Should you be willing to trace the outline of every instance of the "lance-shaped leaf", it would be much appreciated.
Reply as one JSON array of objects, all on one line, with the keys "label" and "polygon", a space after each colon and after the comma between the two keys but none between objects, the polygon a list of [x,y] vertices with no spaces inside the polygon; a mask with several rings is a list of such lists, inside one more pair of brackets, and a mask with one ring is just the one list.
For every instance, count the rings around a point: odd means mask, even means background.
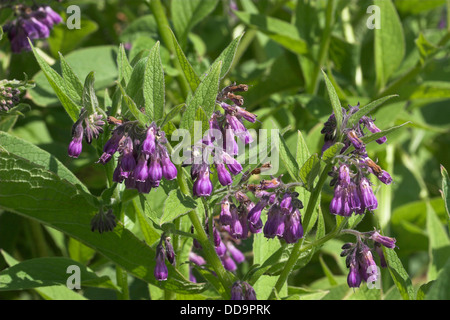
[{"label": "lance-shaped leaf", "polygon": [[340,136],[343,117],[343,113],[341,104],[337,93],[333,85],[329,79],[326,73],[322,70],[322,71],[325,81],[328,93],[332,107],[336,120],[336,131]]},{"label": "lance-shaped leaf", "polygon": [[338,142],[334,144],[326,150],[324,152],[322,155],[321,159],[326,162],[329,162],[333,160],[336,155],[338,155],[344,146],[344,144]]},{"label": "lance-shaped leaf", "polygon": [[150,51],[146,65],[144,77],[143,90],[146,114],[150,116],[155,121],[161,119],[164,113],[165,95],[164,73],[160,55],[160,45],[159,40]]},{"label": "lance-shaped leaf", "polygon": [[64,89],[65,85],[63,78],[53,69],[49,66],[45,60],[41,57],[34,47],[31,41],[29,40],[33,53],[40,67],[58,98],[68,114],[74,122],[78,119],[80,107],[74,103]]},{"label": "lance-shaped leaf", "polygon": [[90,114],[93,114],[97,112],[99,105],[97,97],[95,92],[94,85],[95,80],[94,73],[95,72],[90,72],[86,78],[83,90],[82,103],[83,107],[87,110],[88,110]]},{"label": "lance-shaped leaf", "polygon": [[177,218],[183,216],[198,207],[197,202],[192,197],[185,195],[179,190],[173,190],[169,192],[169,193],[167,198],[164,203],[163,212],[162,216],[160,218],[160,225],[166,223],[171,222]]},{"label": "lance-shaped leaf", "polygon": [[391,0],[375,0],[374,3],[379,9],[380,27],[374,29],[375,37],[375,60],[376,80],[378,88],[380,89],[384,88],[389,79],[398,68],[402,61],[405,54],[405,41],[402,23],[397,13],[395,6]]},{"label": "lance-shaped leaf", "polygon": [[450,187],[450,180],[449,175],[445,167],[441,165],[440,170],[441,168],[442,180],[442,189],[441,191],[445,206],[445,207],[447,214],[447,221],[449,229],[450,231],[450,193],[449,189]]},{"label": "lance-shaped leaf", "polygon": [[73,101],[81,103],[81,98],[83,94],[83,84],[75,73],[62,54],[60,53],[60,59],[62,74],[66,90],[69,95]]},{"label": "lance-shaped leaf", "polygon": [[175,49],[176,54],[180,65],[186,79],[192,91],[195,92],[201,81],[199,76],[198,76],[186,57],[175,36],[171,30],[171,33]]},{"label": "lance-shaped leaf", "polygon": [[192,98],[188,101],[186,110],[181,121],[180,128],[185,129],[192,129],[195,119],[196,112],[198,107],[202,107],[208,117],[210,117],[214,110],[217,96],[219,88],[219,82],[221,70],[222,62],[218,61],[212,65],[207,74],[198,87]]},{"label": "lance-shaped leaf", "polygon": [[410,121],[407,122],[402,124],[398,126],[395,126],[385,130],[379,131],[381,132],[371,134],[360,138],[366,144],[388,135],[411,123]]},{"label": "lance-shaped leaf", "polygon": [[290,151],[283,137],[280,132],[279,137],[280,143],[278,147],[279,151],[280,157],[286,169],[291,177],[294,181],[301,182],[301,177],[300,179],[299,173],[300,169],[295,158]]},{"label": "lance-shaped leaf", "polygon": [[191,0],[187,1],[183,0],[171,0],[171,6],[172,20],[174,25],[175,31],[183,47],[186,43],[187,37],[192,28],[206,17],[213,11],[217,4],[219,0]]},{"label": "lance-shaped leaf", "polygon": [[320,160],[317,154],[313,154],[304,164],[301,168],[300,171],[300,177],[305,184],[308,190],[311,190],[314,184],[314,181],[318,174],[319,174],[321,165],[320,164]]},{"label": "lance-shaped leaf", "polygon": [[119,50],[117,58],[118,71],[119,77],[117,81],[122,82],[123,79],[125,85],[127,85],[132,73],[133,69],[128,60],[123,44],[120,44]]},{"label": "lance-shaped leaf", "polygon": [[125,104],[134,117],[142,124],[146,124],[149,122],[150,118],[139,110],[134,100],[127,94],[125,90],[120,83],[117,83],[121,91],[123,99],[125,102]]},{"label": "lance-shaped leaf", "polygon": [[390,99],[394,97],[398,97],[398,95],[391,95],[379,99],[368,104],[362,107],[355,113],[351,116],[350,117],[347,123],[347,128],[351,128],[355,125],[357,125],[360,118],[366,115],[385,102]]},{"label": "lance-shaped leaf", "polygon": [[216,60],[215,62],[220,61],[222,61],[222,67],[220,77],[220,79],[223,79],[227,74],[229,72],[234,60],[234,58],[240,42],[244,34],[243,32],[242,34],[233,40],[222,52]]},{"label": "lance-shaped leaf", "polygon": [[101,233],[92,232],[90,223],[92,218],[98,211],[98,207],[92,204],[94,200],[88,202],[87,197],[93,197],[49,171],[11,153],[0,152],[0,179],[2,187],[0,189],[0,207],[4,209],[38,221],[54,228],[80,241],[98,252],[135,276],[145,281],[172,291],[184,293],[200,292],[205,289],[205,284],[197,284],[189,282],[174,268],[168,263],[169,276],[168,280],[160,283],[154,278],[153,273],[155,265],[155,250],[141,241],[131,232],[119,223],[112,232]]},{"label": "lance-shaped leaf", "polygon": [[403,266],[395,251],[394,250],[383,247],[383,251],[387,262],[389,271],[394,282],[401,295],[404,300],[414,300],[414,289],[410,278]]}]

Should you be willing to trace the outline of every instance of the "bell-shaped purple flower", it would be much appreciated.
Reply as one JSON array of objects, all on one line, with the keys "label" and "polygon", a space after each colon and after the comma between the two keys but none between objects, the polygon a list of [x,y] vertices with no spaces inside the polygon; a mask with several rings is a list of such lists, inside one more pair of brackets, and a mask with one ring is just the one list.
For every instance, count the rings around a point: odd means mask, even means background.
[{"label": "bell-shaped purple flower", "polygon": [[265,238],[283,237],[283,236],[285,229],[285,225],[284,216],[281,211],[279,205],[275,204],[270,207],[270,208],[268,212],[268,217],[263,230]]},{"label": "bell-shaped purple flower", "polygon": [[391,238],[386,236],[382,236],[377,230],[373,231],[369,238],[370,239],[388,248],[393,249],[396,247],[395,242],[396,244],[396,240],[395,238]]},{"label": "bell-shaped purple flower", "polygon": [[212,192],[213,188],[212,181],[211,183],[210,176],[210,171],[208,166],[204,165],[202,170],[200,170],[200,171],[197,178],[194,183],[193,188],[193,192],[194,196],[203,197],[210,196]]},{"label": "bell-shaped purple flower", "polygon": [[143,154],[141,154],[138,160],[138,162],[134,170],[134,179],[137,181],[145,182],[147,180],[149,173],[149,171],[147,163],[147,157]]},{"label": "bell-shaped purple flower", "polygon": [[224,164],[222,163],[216,163],[215,166],[217,171],[218,179],[221,185],[224,186],[231,185],[233,181],[230,173],[226,168]]},{"label": "bell-shaped purple flower", "polygon": [[154,275],[157,281],[163,281],[167,280],[168,276],[168,269],[165,263],[165,252],[163,247],[161,243],[157,246],[156,251],[156,262],[154,270]]},{"label": "bell-shaped purple flower", "polygon": [[245,257],[243,253],[238,249],[229,241],[226,244],[227,249],[228,251],[231,255],[234,261],[239,264],[245,261]]},{"label": "bell-shaped purple flower", "polygon": [[228,199],[226,198],[225,198],[221,201],[221,205],[220,218],[219,216],[220,222],[224,225],[229,225],[231,224],[233,219],[230,209],[230,204]]},{"label": "bell-shaped purple flower", "polygon": [[147,130],[145,139],[142,143],[141,150],[142,153],[147,155],[151,155],[155,152],[156,148],[156,139],[155,126],[151,125]]},{"label": "bell-shaped purple flower", "polygon": [[161,162],[162,172],[163,177],[168,180],[172,180],[176,178],[178,172],[176,167],[172,162],[169,156],[167,154],[167,156],[163,154],[161,158]]},{"label": "bell-shaped purple flower", "polygon": [[377,209],[378,203],[371,186],[369,181],[366,177],[362,177],[359,184],[359,193],[361,205],[361,210],[363,213],[365,209],[372,211],[376,209]]},{"label": "bell-shaped purple flower", "polygon": [[68,154],[70,157],[77,158],[81,154],[82,148],[83,131],[83,127],[81,122],[80,122],[75,123],[73,131],[72,140],[69,145],[68,150]]},{"label": "bell-shaped purple flower", "polygon": [[163,173],[162,172],[162,168],[160,162],[159,157],[153,156],[150,159],[148,169],[148,178],[151,182],[153,187],[158,187],[162,178]]},{"label": "bell-shaped purple flower", "polygon": [[283,235],[283,239],[288,243],[296,243],[299,239],[303,237],[303,228],[301,222],[300,212],[299,212],[297,208],[292,214],[285,216],[285,226]]},{"label": "bell-shaped purple flower", "polygon": [[226,254],[221,257],[220,258],[223,265],[225,269],[229,271],[233,271],[237,270],[237,266],[233,259],[228,255]]},{"label": "bell-shaped purple flower", "polygon": [[355,260],[354,262],[350,264],[349,271],[347,278],[347,283],[350,288],[359,288],[362,281],[361,277],[358,263]]}]

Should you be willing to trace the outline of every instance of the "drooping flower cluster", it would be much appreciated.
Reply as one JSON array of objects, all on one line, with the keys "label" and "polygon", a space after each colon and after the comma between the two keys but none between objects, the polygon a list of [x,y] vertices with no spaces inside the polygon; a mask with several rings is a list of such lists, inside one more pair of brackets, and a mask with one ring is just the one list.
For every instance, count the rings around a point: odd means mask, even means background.
[{"label": "drooping flower cluster", "polygon": [[256,293],[251,285],[244,281],[236,281],[233,285],[231,289],[231,300],[257,300],[256,295]]},{"label": "drooping flower cluster", "polygon": [[20,96],[21,92],[18,88],[14,88],[10,86],[5,86],[0,83],[0,111],[8,111],[14,107],[20,100]]},{"label": "drooping flower cluster", "polygon": [[[256,203],[252,202],[248,196],[242,190],[235,192],[234,197],[228,196],[224,197],[221,202],[220,221],[224,229],[235,239],[246,239],[250,233],[258,233],[263,232],[265,237],[270,239],[273,238],[283,239],[286,243],[294,243],[303,237],[303,228],[301,222],[301,215],[300,211],[303,207],[302,203],[298,198],[298,193],[285,188],[281,180],[281,176],[270,180],[262,180],[258,185],[252,184],[246,185],[246,191],[253,193],[253,196],[257,199]],[[267,219],[264,225],[261,218],[261,214],[267,208]],[[232,202],[235,198],[237,203]]]},{"label": "drooping flower cluster", "polygon": [[[339,157],[339,164],[335,166],[330,174],[333,178],[330,183],[334,187],[334,196],[330,205],[330,212],[342,216],[349,216],[353,213],[360,214],[377,209],[378,203],[371,186],[369,175],[374,174],[383,184],[390,184],[392,179],[389,173],[385,171],[370,158],[366,151],[366,146],[361,139],[365,135],[364,128],[366,128],[372,133],[377,133],[381,131],[375,124],[373,119],[367,116],[363,116],[353,128],[348,128],[344,129],[344,137],[342,141],[344,144]],[[325,142],[322,151],[324,152],[336,142],[338,135],[336,131],[336,118],[333,113],[323,127],[322,132]],[[342,126],[344,127],[350,117],[359,110],[359,105],[354,107],[350,106],[348,112],[343,109],[343,119]],[[377,143],[382,144],[386,142],[386,137],[381,137],[375,140]],[[353,147],[353,150],[348,148]]]},{"label": "drooping flower cluster", "polygon": [[155,123],[150,124],[147,128],[143,129],[135,122],[126,122],[118,125],[114,130],[111,137],[104,145],[103,152],[98,162],[104,164],[110,161],[115,153],[119,153],[118,163],[113,176],[113,181],[119,183],[125,182],[126,189],[136,189],[142,193],[149,193],[152,188],[157,188],[163,178],[170,180],[176,179],[177,173],[177,169],[170,159],[169,153],[165,145],[167,141],[165,134]]},{"label": "drooping flower cluster", "polygon": [[166,258],[169,262],[169,263],[175,266],[176,264],[175,253],[173,247],[171,243],[171,238],[166,236],[163,234],[161,237],[160,241],[156,248],[156,253],[155,258],[156,262],[154,270],[154,276],[158,281],[162,281],[167,280],[168,276],[168,269],[165,262]]},{"label": "drooping flower cluster", "polygon": [[95,113],[90,115],[84,108],[82,108],[78,119],[72,127],[72,140],[69,145],[68,150],[68,155],[74,158],[78,158],[82,151],[82,146],[83,136],[88,144],[92,143],[93,139],[98,139],[99,135],[103,132],[103,127],[105,123],[102,119],[104,117],[100,114]]},{"label": "drooping flower cluster", "polygon": [[54,11],[51,7],[47,6],[33,7],[33,8],[22,5],[18,5],[16,8],[16,19],[15,19],[4,26],[4,31],[7,32],[11,45],[12,52],[19,53],[23,50],[26,51],[30,51],[31,47],[28,41],[28,37],[31,40],[48,38],[54,25],[62,22],[61,16]]},{"label": "drooping flower cluster", "polygon": [[[213,187],[210,176],[212,170],[211,163],[214,167],[221,185],[226,186],[233,184],[233,177],[242,171],[242,166],[233,156],[237,155],[239,151],[239,147],[235,137],[238,137],[245,145],[250,143],[254,140],[244,124],[244,120],[254,123],[256,120],[256,115],[252,114],[241,107],[244,102],[242,96],[236,95],[234,92],[247,91],[249,86],[242,84],[229,86],[223,89],[217,97],[217,101],[225,112],[223,114],[219,111],[214,112],[209,121],[209,129],[204,138],[193,146],[191,156],[183,165],[191,165],[191,177],[194,181],[193,190],[193,195],[201,197],[210,196],[213,190]],[[229,100],[233,102],[231,105],[224,102],[225,100]],[[213,161],[209,160],[212,155]]]},{"label": "drooping flower cluster", "polygon": [[[349,270],[347,281],[349,287],[354,288],[359,287],[362,282],[373,282],[377,281],[380,275],[374,258],[373,251],[379,256],[381,267],[385,268],[387,266],[381,246],[391,249],[396,247],[394,238],[383,236],[377,231],[374,231],[365,233],[361,233],[358,235],[356,243],[347,243],[342,246],[341,256],[346,258],[346,265]],[[369,247],[369,241],[373,242],[373,247]]]},{"label": "drooping flower cluster", "polygon": [[92,218],[91,223],[91,231],[93,232],[97,231],[100,233],[112,231],[116,226],[115,216],[112,209],[110,209],[105,212],[101,206],[99,213],[98,213]]},{"label": "drooping flower cluster", "polygon": [[[221,232],[217,226],[213,223],[213,241],[215,249],[217,254],[221,260],[222,264],[226,270],[231,271],[237,271],[237,265],[245,261],[245,255],[234,245],[240,243],[240,240],[236,239],[232,239],[226,232]],[[198,249],[202,248],[200,244],[197,240],[194,240],[194,247]],[[205,231],[209,236],[209,224],[207,219],[205,225]]]}]

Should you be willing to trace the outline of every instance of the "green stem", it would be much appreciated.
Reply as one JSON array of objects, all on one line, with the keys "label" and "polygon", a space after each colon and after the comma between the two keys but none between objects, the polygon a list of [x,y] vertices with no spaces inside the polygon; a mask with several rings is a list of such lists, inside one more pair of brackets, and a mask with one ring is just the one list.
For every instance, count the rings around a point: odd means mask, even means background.
[{"label": "green stem", "polygon": [[117,295],[118,300],[128,300],[130,299],[129,295],[128,282],[127,276],[128,278],[127,272],[123,269],[120,266],[116,265],[116,276],[117,284],[121,289],[120,293],[118,290]]},{"label": "green stem", "polygon": [[172,62],[174,66],[179,72],[179,74],[176,78],[182,92],[184,98],[187,98],[189,91],[190,91],[188,82],[183,75],[184,73],[178,60],[176,57],[175,47],[173,42],[169,23],[163,6],[160,0],[146,0],[152,12],[158,26],[158,29],[165,46],[169,51],[172,58]]},{"label": "green stem", "polygon": [[[302,224],[304,230],[307,230],[309,224],[314,210],[316,207],[319,196],[322,190],[324,184],[328,176],[328,172],[329,172],[331,168],[331,164],[326,165],[321,174],[318,182],[316,186],[312,192],[307,206]],[[275,285],[276,292],[280,292],[287,280],[289,275],[292,271],[300,255],[305,249],[302,249],[304,238],[298,241],[294,246],[292,250],[291,254],[284,267]],[[273,296],[272,292],[271,299]]]},{"label": "green stem", "polygon": [[[198,216],[197,209],[189,212],[188,216],[195,230],[198,242],[202,245],[202,251],[207,261],[212,267],[223,287],[224,291],[223,298],[228,300],[230,297],[229,289],[233,285],[233,280],[229,273],[224,268],[221,261],[218,256],[213,245],[205,231],[203,226]],[[185,194],[190,194],[189,189],[184,178],[184,171],[179,169],[178,179],[178,183],[181,191]]]}]

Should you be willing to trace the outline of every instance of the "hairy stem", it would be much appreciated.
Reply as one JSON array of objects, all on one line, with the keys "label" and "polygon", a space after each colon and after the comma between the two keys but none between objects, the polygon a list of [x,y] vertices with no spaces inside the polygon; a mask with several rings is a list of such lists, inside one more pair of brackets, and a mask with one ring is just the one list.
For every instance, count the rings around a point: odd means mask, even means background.
[{"label": "hairy stem", "polygon": [[[316,207],[319,196],[322,190],[324,184],[328,176],[328,173],[332,166],[329,163],[323,170],[321,174],[318,182],[311,194],[305,213],[302,225],[303,225],[304,230],[307,230],[309,224],[314,210]],[[295,244],[293,248],[290,256],[286,263],[284,268],[281,273],[276,283],[275,288],[276,292],[280,292],[280,291],[286,282],[290,273],[291,273],[300,255],[304,250],[302,248],[304,237]],[[273,298],[273,294],[272,292],[271,298]]]}]

